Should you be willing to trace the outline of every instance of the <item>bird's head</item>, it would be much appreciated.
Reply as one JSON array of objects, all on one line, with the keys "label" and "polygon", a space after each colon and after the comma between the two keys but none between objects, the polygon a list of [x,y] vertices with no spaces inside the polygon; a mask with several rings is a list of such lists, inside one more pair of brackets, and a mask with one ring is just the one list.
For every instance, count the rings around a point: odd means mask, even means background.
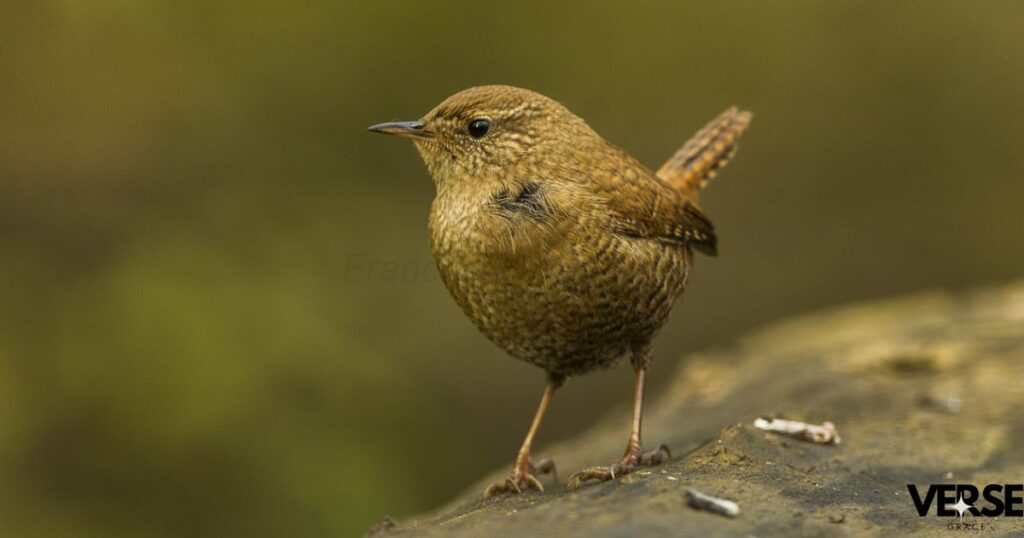
[{"label": "bird's head", "polygon": [[492,85],[471,88],[450,96],[419,120],[383,123],[369,127],[371,131],[412,139],[438,188],[456,187],[467,181],[482,182],[520,180],[537,173],[545,166],[556,166],[572,151],[596,134],[580,119],[556,101],[534,92],[516,87]]}]

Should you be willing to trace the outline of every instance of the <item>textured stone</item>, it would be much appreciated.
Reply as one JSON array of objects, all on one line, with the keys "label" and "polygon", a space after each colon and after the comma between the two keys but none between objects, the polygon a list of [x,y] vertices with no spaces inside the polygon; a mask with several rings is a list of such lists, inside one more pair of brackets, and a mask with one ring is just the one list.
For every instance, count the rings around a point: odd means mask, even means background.
[{"label": "textured stone", "polygon": [[[949,536],[954,518],[918,517],[905,484],[960,483],[1024,483],[1024,283],[954,296],[938,293],[841,308],[779,323],[746,337],[731,348],[688,357],[668,391],[655,395],[644,424],[647,443],[667,442],[675,451],[672,461],[608,483],[590,485],[571,493],[560,483],[548,486],[546,493],[481,499],[483,487],[508,473],[504,467],[483,478],[462,496],[434,513],[379,530],[384,536],[694,536],[849,535]],[[542,448],[536,453],[553,457],[563,473],[614,460],[621,453],[625,432],[624,417],[617,415],[567,443]],[[777,417],[817,423],[833,421],[842,437],[842,444],[823,446],[754,429],[756,417]],[[742,514],[732,519],[688,507],[687,488],[738,502]],[[964,523],[985,523],[985,537],[1024,535],[1023,518],[974,518],[965,514]]]}]

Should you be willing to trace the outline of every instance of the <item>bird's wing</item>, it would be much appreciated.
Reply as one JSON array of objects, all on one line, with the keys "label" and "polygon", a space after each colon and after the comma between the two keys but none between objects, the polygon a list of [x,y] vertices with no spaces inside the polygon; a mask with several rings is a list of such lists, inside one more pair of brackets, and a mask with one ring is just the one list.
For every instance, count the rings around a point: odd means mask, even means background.
[{"label": "bird's wing", "polygon": [[614,232],[626,236],[682,245],[712,256],[716,254],[716,238],[712,223],[697,206],[686,199],[681,193],[622,151],[617,160],[619,166],[612,170],[605,170],[602,174],[607,180],[591,182],[607,209]]}]

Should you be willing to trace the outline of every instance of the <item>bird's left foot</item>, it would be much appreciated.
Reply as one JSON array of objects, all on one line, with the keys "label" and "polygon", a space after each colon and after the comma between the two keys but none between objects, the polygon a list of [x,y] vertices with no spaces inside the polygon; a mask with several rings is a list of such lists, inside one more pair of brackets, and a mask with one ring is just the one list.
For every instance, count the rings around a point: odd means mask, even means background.
[{"label": "bird's left foot", "polygon": [[547,457],[535,464],[528,458],[516,462],[512,474],[502,481],[491,484],[485,491],[484,497],[488,498],[501,493],[513,493],[521,494],[525,490],[531,488],[543,493],[544,487],[537,478],[536,474],[552,474],[557,481],[556,469],[553,461]]},{"label": "bird's left foot", "polygon": [[602,482],[615,479],[620,476],[631,473],[641,466],[654,466],[672,458],[669,448],[662,443],[656,449],[643,454],[639,447],[629,450],[620,461],[610,466],[598,466],[590,467],[576,473],[569,478],[567,485],[568,489],[577,489],[586,482],[590,480],[596,480]]}]

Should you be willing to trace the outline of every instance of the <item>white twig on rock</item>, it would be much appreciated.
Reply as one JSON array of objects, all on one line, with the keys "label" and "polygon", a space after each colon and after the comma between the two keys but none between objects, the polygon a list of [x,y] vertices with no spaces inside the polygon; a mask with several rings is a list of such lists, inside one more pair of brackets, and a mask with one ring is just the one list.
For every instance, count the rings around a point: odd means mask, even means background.
[{"label": "white twig on rock", "polygon": [[768,420],[759,417],[754,423],[755,428],[790,436],[800,439],[820,444],[839,444],[841,440],[837,429],[833,423],[827,421],[820,425],[781,419],[774,419]]},{"label": "white twig on rock", "polygon": [[740,509],[737,503],[733,501],[712,496],[701,492],[689,487],[686,491],[687,500],[689,505],[694,508],[707,511],[728,517],[737,517],[740,513]]}]

